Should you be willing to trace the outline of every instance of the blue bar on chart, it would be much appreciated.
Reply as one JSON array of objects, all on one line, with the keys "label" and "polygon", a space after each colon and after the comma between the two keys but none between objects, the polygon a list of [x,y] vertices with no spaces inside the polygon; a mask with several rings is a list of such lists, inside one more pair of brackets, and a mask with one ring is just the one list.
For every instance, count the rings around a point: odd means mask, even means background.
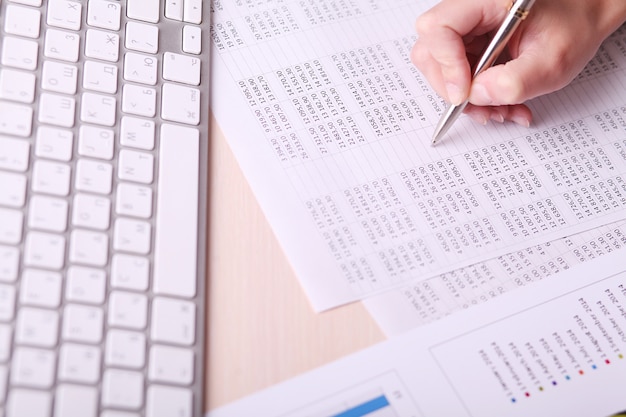
[{"label": "blue bar on chart", "polygon": [[369,401],[342,412],[330,417],[364,417],[371,413],[377,411],[390,405],[386,397],[383,395]]}]

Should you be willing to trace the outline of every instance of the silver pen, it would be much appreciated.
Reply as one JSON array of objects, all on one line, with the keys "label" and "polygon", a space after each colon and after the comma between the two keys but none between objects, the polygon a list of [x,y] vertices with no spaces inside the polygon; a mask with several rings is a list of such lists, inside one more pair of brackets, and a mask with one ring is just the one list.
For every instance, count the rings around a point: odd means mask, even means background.
[{"label": "silver pen", "polygon": [[[475,67],[472,78],[473,79],[484,70],[491,67],[502,51],[518,26],[526,17],[535,0],[515,0],[512,4],[506,17]],[[439,141],[460,115],[468,103],[467,100],[458,105],[450,105],[446,111],[442,115],[436,128],[432,138],[432,145],[434,145]]]}]

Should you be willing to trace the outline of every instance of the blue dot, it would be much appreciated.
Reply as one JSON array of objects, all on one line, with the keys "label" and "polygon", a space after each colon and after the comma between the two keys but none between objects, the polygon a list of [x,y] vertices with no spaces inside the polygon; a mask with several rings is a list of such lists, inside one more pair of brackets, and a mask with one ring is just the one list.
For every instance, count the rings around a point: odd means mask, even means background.
[{"label": "blue dot", "polygon": [[592,365],[592,369],[595,369],[593,370],[597,369],[597,367],[594,363],[594,365]]},{"label": "blue dot", "polygon": [[512,403],[516,403],[516,399],[514,398],[512,398],[511,401]]},{"label": "blue dot", "polygon": [[568,374],[566,377],[566,380],[570,380],[571,378]]}]

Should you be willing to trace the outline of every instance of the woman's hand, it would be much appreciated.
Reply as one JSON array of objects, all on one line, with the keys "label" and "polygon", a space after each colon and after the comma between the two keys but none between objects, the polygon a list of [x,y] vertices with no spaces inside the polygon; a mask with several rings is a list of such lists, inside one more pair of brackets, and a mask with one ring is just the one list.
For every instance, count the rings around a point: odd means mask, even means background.
[{"label": "woman's hand", "polygon": [[506,62],[486,69],[472,82],[471,65],[478,59],[507,14],[511,0],[444,0],[419,17],[416,23],[418,38],[412,52],[412,61],[429,81],[436,92],[450,103],[459,104],[468,98],[470,103],[465,110],[472,118],[485,125],[489,119],[501,122],[508,120],[527,126],[531,123],[531,110],[523,104],[527,100],[559,89],[570,83],[595,54],[603,40],[619,27],[626,19],[626,0],[537,0],[527,18],[514,33],[508,44]]}]

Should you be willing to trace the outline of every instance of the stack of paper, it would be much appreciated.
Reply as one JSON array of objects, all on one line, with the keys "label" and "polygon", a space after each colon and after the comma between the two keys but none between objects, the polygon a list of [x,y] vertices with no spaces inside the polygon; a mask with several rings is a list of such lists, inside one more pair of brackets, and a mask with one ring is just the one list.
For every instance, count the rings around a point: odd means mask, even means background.
[{"label": "stack of paper", "polygon": [[[404,332],[412,328],[467,309],[625,246],[626,238],[626,144],[626,29],[611,36],[582,74],[567,88],[529,103],[536,117],[530,129],[511,124],[479,126],[462,116],[438,147],[430,147],[430,136],[445,105],[411,63],[408,55],[414,42],[413,25],[416,17],[436,2],[431,0],[253,0],[232,2],[213,1],[212,109],[314,308],[319,311],[362,299],[387,334]],[[422,415],[401,412],[401,416]]]}]

